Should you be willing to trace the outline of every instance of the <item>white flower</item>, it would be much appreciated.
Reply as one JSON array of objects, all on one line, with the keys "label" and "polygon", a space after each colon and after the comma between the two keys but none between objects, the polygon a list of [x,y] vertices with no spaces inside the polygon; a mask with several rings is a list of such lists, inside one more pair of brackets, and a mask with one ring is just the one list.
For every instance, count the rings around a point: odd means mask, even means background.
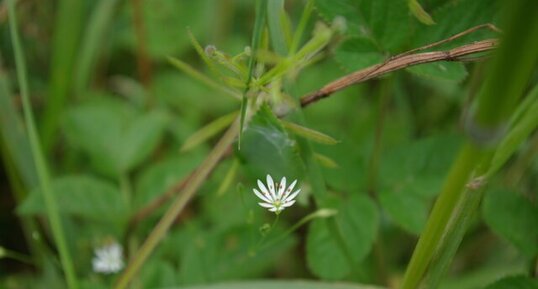
[{"label": "white flower", "polygon": [[278,214],[285,208],[289,207],[295,203],[294,198],[300,193],[300,189],[296,190],[295,192],[291,193],[297,182],[297,180],[293,181],[286,190],[286,179],[284,176],[280,182],[281,183],[274,183],[272,177],[269,175],[267,175],[267,185],[266,187],[262,181],[258,180],[257,183],[261,192],[256,189],[253,189],[255,195],[263,201],[258,204],[265,208],[268,208],[272,212]]},{"label": "white flower", "polygon": [[95,249],[95,256],[92,261],[93,269],[95,272],[107,274],[111,273],[115,273],[121,270],[124,266],[122,248],[120,244],[114,242]]}]

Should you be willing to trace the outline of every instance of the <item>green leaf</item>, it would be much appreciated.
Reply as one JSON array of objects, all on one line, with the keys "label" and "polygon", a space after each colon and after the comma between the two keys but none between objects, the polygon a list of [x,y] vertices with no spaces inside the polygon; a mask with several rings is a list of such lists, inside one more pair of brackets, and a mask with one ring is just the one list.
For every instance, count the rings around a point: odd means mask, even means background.
[{"label": "green leaf", "polygon": [[468,73],[467,72],[464,65],[462,63],[454,62],[438,62],[432,63],[418,65],[405,69],[415,75],[422,77],[426,79],[439,80],[454,82],[458,83],[465,79]]},{"label": "green leaf", "polygon": [[[180,287],[183,289],[249,289],[253,288],[260,289],[279,289],[283,288],[290,289],[383,289],[379,287],[368,285],[351,284],[341,283],[312,281],[302,280],[271,280],[263,281],[258,281],[234,282],[230,282],[219,284],[204,285],[187,287]],[[173,289],[172,287],[167,289]]]},{"label": "green leaf", "polygon": [[[276,262],[278,257],[288,251],[295,242],[294,238],[287,238],[275,245],[259,251],[253,256],[249,254],[253,244],[251,227],[243,225],[230,228],[224,231],[208,230],[199,226],[191,226],[183,237],[182,242],[178,247],[181,248],[182,255],[179,273],[179,278],[183,284],[187,285],[245,278],[251,278],[259,276]],[[276,236],[283,231],[279,228],[275,228],[277,232],[273,232]]]},{"label": "green leaf", "polygon": [[318,163],[324,167],[333,169],[339,167],[337,162],[335,161],[331,158],[325,155],[317,153],[314,153],[314,157],[318,162]]},{"label": "green leaf", "polygon": [[526,255],[533,256],[538,253],[538,206],[529,200],[513,191],[501,190],[493,190],[486,193],[482,208],[482,214],[486,223],[495,233],[508,240]]},{"label": "green leaf", "polygon": [[432,25],[435,24],[435,23],[429,14],[425,11],[417,0],[409,0],[408,3],[409,8],[412,13],[418,20],[424,24],[428,25]]},{"label": "green leaf", "polygon": [[163,195],[166,192],[174,185],[178,183],[197,167],[202,162],[203,156],[199,154],[185,154],[187,155],[171,156],[167,156],[164,160],[152,164],[142,171],[135,184],[135,194],[133,204],[135,208],[140,208],[149,203],[156,198]]},{"label": "green leaf", "polygon": [[199,145],[223,130],[231,124],[236,117],[238,113],[234,112],[229,114],[228,114],[216,119],[200,129],[188,138],[181,147],[181,151],[184,152],[189,150]]},{"label": "green leaf", "polygon": [[338,246],[329,229],[325,220],[316,220],[311,223],[307,237],[307,258],[308,266],[314,274],[324,279],[333,280],[341,279],[347,276],[354,268],[350,268],[346,258],[351,257],[352,261],[357,264],[366,257],[370,251],[377,234],[379,223],[379,216],[377,208],[371,199],[363,195],[355,194],[346,200],[342,200],[338,208],[338,214],[335,216],[338,229],[344,237],[344,241],[351,252],[351,256],[345,256]]},{"label": "green leaf", "polygon": [[386,51],[394,53],[401,49],[402,45],[408,41],[411,30],[408,12],[405,1],[397,0],[362,1],[344,0],[316,0],[316,5],[320,14],[328,21],[332,21],[335,17],[340,16],[345,18],[348,24],[348,34],[368,38],[378,47],[378,51]]},{"label": "green leaf", "polygon": [[337,62],[349,71],[355,71],[383,61],[383,55],[379,52],[379,48],[370,39],[362,37],[354,37],[346,40],[339,46],[335,53],[335,58]]},{"label": "green leaf", "polygon": [[510,277],[505,277],[486,287],[483,289],[534,289],[538,288],[538,280],[534,279],[524,276],[508,276]]},{"label": "green leaf", "polygon": [[236,151],[238,155],[248,169],[247,172],[258,178],[265,177],[266,174],[270,174],[277,178],[280,176],[285,176],[289,178],[298,178],[302,175],[303,165],[298,153],[298,148],[296,142],[290,138],[282,126],[280,122],[273,114],[271,110],[267,105],[263,105],[253,117],[243,135],[243,142],[241,150]]},{"label": "green leaf", "polygon": [[113,176],[126,172],[137,166],[149,156],[158,144],[163,134],[167,118],[164,113],[156,111],[143,114],[138,113],[132,108],[121,102],[108,100],[90,102],[82,104],[69,110],[64,125],[64,130],[69,141],[72,145],[78,147],[89,155],[95,166],[103,172]]},{"label": "green leaf", "polygon": [[[99,222],[111,222],[117,224],[122,223],[127,216],[128,210],[120,192],[117,187],[101,179],[88,175],[73,175],[57,178],[52,180],[52,191],[58,203],[59,212]],[[38,190],[34,190],[28,197],[18,208],[18,212],[22,214],[45,214],[45,208],[42,193]]]},{"label": "green leaf", "polygon": [[347,31],[350,35],[359,31],[361,22],[357,16],[359,12],[358,8],[354,1],[348,0],[314,0],[317,11],[320,15],[326,22],[330,23],[337,17],[343,17],[346,19],[346,23],[348,27]]},{"label": "green leaf", "polygon": [[300,136],[308,139],[314,142],[321,143],[319,144],[334,145],[338,143],[337,140],[325,134],[315,130],[305,127],[299,125],[288,121],[280,120],[283,126],[288,130]]},{"label": "green leaf", "polygon": [[[443,6],[432,13],[434,19],[436,19],[436,25],[426,26],[418,26],[412,41],[414,47],[418,47],[445,39],[470,28],[481,24],[490,23],[496,23],[499,11],[498,3],[487,0],[462,0],[460,1],[448,1]],[[453,47],[474,41],[489,38],[498,37],[498,34],[486,29],[482,29],[469,35],[456,39],[440,47]]]},{"label": "green leaf", "polygon": [[422,231],[427,219],[430,202],[441,188],[443,178],[448,170],[451,161],[457,150],[459,141],[456,137],[442,135],[416,141],[404,146],[400,146],[384,154],[381,165],[379,201],[381,205],[395,223],[407,231],[417,235]]}]

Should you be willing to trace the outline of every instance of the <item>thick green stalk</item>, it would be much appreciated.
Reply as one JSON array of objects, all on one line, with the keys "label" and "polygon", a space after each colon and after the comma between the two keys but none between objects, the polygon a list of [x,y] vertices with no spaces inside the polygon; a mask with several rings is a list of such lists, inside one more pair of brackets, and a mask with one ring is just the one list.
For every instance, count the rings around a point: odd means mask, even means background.
[{"label": "thick green stalk", "polygon": [[[465,196],[466,185],[471,176],[476,177],[486,172],[491,162],[493,151],[503,136],[512,112],[528,81],[538,57],[538,38],[534,37],[538,32],[538,19],[532,16],[538,5],[534,0],[508,2],[506,11],[509,11],[506,33],[492,66],[487,75],[486,80],[466,121],[466,128],[469,138],[461,150],[446,179],[442,191],[435,204],[426,226],[420,238],[404,277],[401,289],[413,289],[419,286],[427,270],[433,273],[427,281],[432,287],[438,284],[444,270],[452,258],[461,239],[458,235],[463,235],[468,217],[478,206],[479,200]],[[432,259],[437,256],[440,262],[432,263]],[[455,247],[446,243],[451,241],[457,243]],[[463,231],[455,229],[459,226],[463,227]],[[470,182],[470,186],[481,185]],[[449,250],[444,253],[439,250]]]},{"label": "thick green stalk", "polygon": [[176,219],[179,214],[191,199],[227,150],[230,145],[232,144],[239,132],[239,122],[236,120],[216,145],[204,161],[191,176],[183,191],[171,205],[165,214],[144,242],[129,264],[126,269],[119,278],[114,288],[119,289],[125,288],[135,276],[143,264],[151,254],[158,244],[166,234]]},{"label": "thick green stalk", "polygon": [[15,8],[15,0],[8,0],[8,5],[10,29],[12,43],[14,50],[17,75],[22,99],[24,115],[26,125],[32,153],[36,168],[45,203],[47,214],[55,241],[58,247],[61,261],[69,288],[74,289],[78,288],[78,283],[71,257],[69,252],[55,198],[52,192],[50,177],[35,126],[34,118],[29,97],[29,93],[25,62],[23,52],[18,33],[17,26]]},{"label": "thick green stalk", "polygon": [[435,203],[425,229],[422,233],[407,269],[401,289],[406,289],[417,288],[442,237],[447,224],[466,184],[476,164],[479,163],[483,155],[482,151],[473,144],[467,143],[462,148],[445,181],[439,197]]},{"label": "thick green stalk", "polygon": [[84,17],[85,7],[86,1],[76,0],[60,0],[56,11],[52,51],[50,69],[50,77],[47,102],[43,116],[43,122],[40,124],[44,150],[48,152],[53,144],[59,123],[60,115],[63,111],[66,99],[70,91],[75,60],[77,52],[80,33]]}]

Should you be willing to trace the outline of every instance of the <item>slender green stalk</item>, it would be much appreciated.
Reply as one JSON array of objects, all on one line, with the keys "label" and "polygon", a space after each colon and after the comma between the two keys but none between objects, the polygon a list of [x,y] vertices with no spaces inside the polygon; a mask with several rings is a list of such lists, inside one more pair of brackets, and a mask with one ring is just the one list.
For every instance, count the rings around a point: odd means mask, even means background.
[{"label": "slender green stalk", "polygon": [[256,12],[256,16],[253,35],[251,43],[251,48],[252,52],[251,56],[249,60],[247,80],[245,84],[245,88],[243,93],[240,112],[240,127],[238,143],[238,149],[240,149],[241,141],[241,136],[243,129],[244,124],[246,117],[246,112],[248,104],[248,93],[250,89],[250,84],[252,80],[255,66],[256,62],[256,55],[263,33],[263,29],[265,22],[267,6],[267,0],[257,0]]},{"label": "slender green stalk", "polygon": [[277,237],[274,238],[261,247],[260,250],[262,250],[275,244],[279,242],[292,233],[300,227],[315,219],[322,218],[328,218],[336,215],[339,211],[332,209],[325,209],[321,208],[305,216],[283,233]]},{"label": "slender green stalk", "polygon": [[69,288],[74,289],[78,288],[78,283],[71,257],[69,252],[55,198],[52,192],[50,178],[45,159],[42,153],[41,146],[36,129],[30,101],[25,62],[23,52],[18,33],[15,9],[15,0],[7,0],[8,5],[10,29],[12,44],[14,49],[17,74],[23,105],[24,116],[27,127],[27,131],[36,168],[45,203],[47,214],[55,241],[58,247],[63,268]]},{"label": "slender green stalk", "polygon": [[304,31],[312,13],[314,6],[313,1],[309,0],[306,5],[301,16],[300,20],[293,37],[292,42],[290,46],[289,52],[289,56],[295,54],[299,46],[304,33]]},{"label": "slender green stalk", "polygon": [[173,65],[194,79],[199,81],[204,84],[214,89],[225,93],[239,100],[241,97],[239,93],[215,81],[204,74],[201,73],[188,64],[176,58],[168,57],[168,61]]},{"label": "slender green stalk", "polygon": [[188,183],[183,191],[171,205],[165,214],[158,223],[130,262],[125,270],[119,278],[114,288],[119,289],[126,288],[130,282],[135,276],[142,266],[165,235],[176,219],[178,215],[192,198],[209,174],[213,169],[235,139],[238,134],[239,126],[237,119],[230,127],[203,162],[189,179]]}]

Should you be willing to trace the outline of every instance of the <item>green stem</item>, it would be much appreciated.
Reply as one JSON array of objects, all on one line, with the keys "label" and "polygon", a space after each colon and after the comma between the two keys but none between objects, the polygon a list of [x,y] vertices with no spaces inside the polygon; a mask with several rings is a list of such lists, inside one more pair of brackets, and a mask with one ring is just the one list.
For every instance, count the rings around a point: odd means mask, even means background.
[{"label": "green stem", "polygon": [[72,289],[78,288],[78,283],[71,257],[69,252],[55,198],[53,194],[49,174],[42,151],[40,142],[38,137],[30,102],[28,85],[25,62],[23,52],[18,33],[15,9],[15,0],[8,0],[9,21],[12,43],[14,50],[17,75],[22,99],[25,122],[27,126],[27,131],[36,168],[44,199],[47,214],[55,241],[58,247],[61,261],[68,286]]},{"label": "green stem", "polygon": [[314,7],[313,1],[309,0],[306,5],[301,16],[301,18],[293,37],[292,42],[290,46],[289,53],[289,55],[294,55],[298,48],[299,48],[300,42],[303,36],[306,25],[307,25]]},{"label": "green stem", "polygon": [[273,239],[267,243],[261,248],[262,250],[273,245],[274,244],[279,242],[303,225],[309,222],[314,219],[319,218],[326,218],[334,216],[338,211],[331,209],[320,209],[309,214],[301,219],[283,233],[277,237]]},{"label": "green stem", "polygon": [[166,234],[176,219],[178,215],[192,198],[204,181],[233,142],[238,134],[239,130],[239,123],[237,119],[231,126],[207,157],[189,179],[188,183],[183,191],[171,205],[170,207],[150,234],[128,265],[126,269],[119,278],[114,288],[119,289],[126,288],[129,283],[137,273],[158,244]]},{"label": "green stem", "polygon": [[10,250],[0,247],[0,259],[3,258],[10,258],[17,261],[27,264],[32,265],[36,265],[32,259],[31,257],[15,251]]},{"label": "green stem", "polygon": [[466,143],[462,148],[445,181],[439,197],[435,203],[425,229],[421,235],[405,274],[403,283],[401,289],[408,289],[417,288],[428,266],[438,244],[443,236],[444,230],[468,180],[476,164],[479,163],[483,155],[482,151],[472,144]]},{"label": "green stem", "polygon": [[238,143],[238,149],[240,149],[241,140],[241,136],[246,118],[246,113],[248,105],[248,94],[250,89],[250,85],[253,77],[254,69],[256,62],[256,54],[262,38],[263,29],[265,22],[267,6],[267,0],[257,0],[256,13],[256,17],[254,27],[253,35],[251,43],[251,56],[249,60],[247,80],[245,84],[245,88],[243,92],[240,113],[240,119]]}]

